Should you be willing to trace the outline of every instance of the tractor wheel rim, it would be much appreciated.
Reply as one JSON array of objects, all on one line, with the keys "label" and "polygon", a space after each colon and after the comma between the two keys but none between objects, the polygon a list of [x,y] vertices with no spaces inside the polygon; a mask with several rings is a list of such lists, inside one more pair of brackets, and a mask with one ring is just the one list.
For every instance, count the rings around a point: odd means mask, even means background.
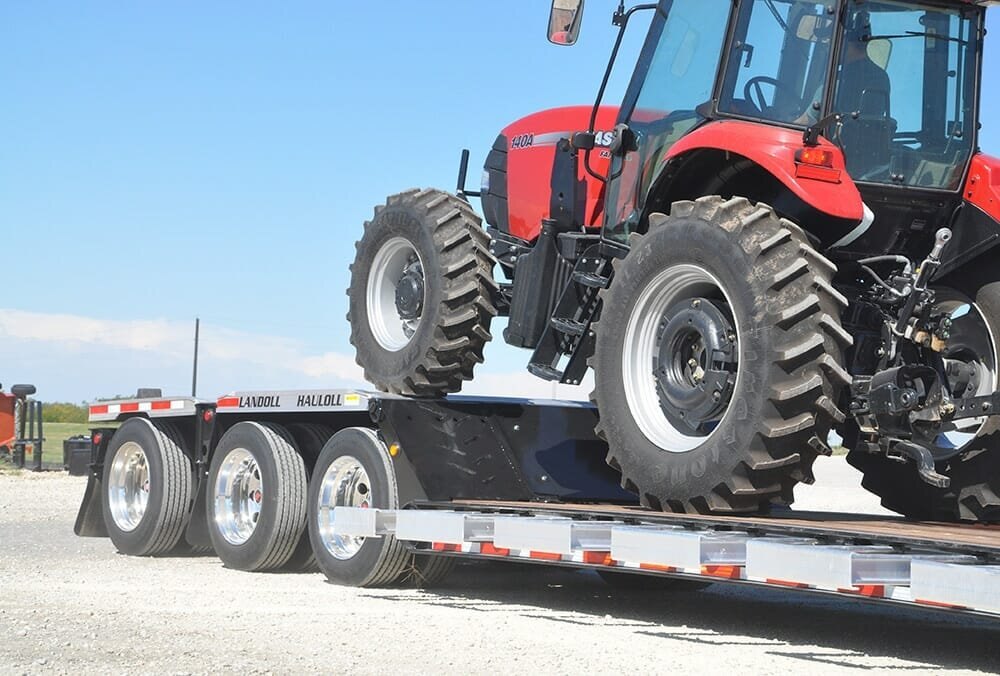
[{"label": "tractor wheel rim", "polygon": [[[936,303],[935,312],[947,312],[953,320],[949,345],[943,354],[946,360],[957,360],[973,366],[977,381],[972,390],[953,394],[968,397],[988,395],[1000,388],[1000,370],[997,363],[998,346],[994,335],[980,308],[975,303],[956,300],[949,300]],[[931,450],[936,458],[943,459],[962,451],[976,439],[989,418],[984,416],[956,421],[948,429],[934,434],[931,443]]]},{"label": "tractor wheel rim", "polygon": [[359,460],[352,456],[340,456],[328,467],[321,480],[318,503],[318,529],[321,540],[326,550],[338,560],[348,560],[355,556],[365,542],[365,537],[344,535],[335,533],[335,507],[341,506],[369,508],[373,506],[373,497],[370,480],[366,470]]},{"label": "tractor wheel rim", "polygon": [[[690,451],[704,444],[718,428],[731,408],[725,402],[717,410],[719,422],[697,434],[690,427],[676,423],[665,412],[656,374],[659,364],[664,320],[670,310],[683,303],[698,300],[713,299],[732,307],[730,299],[721,283],[713,274],[701,267],[691,264],[676,264],[658,273],[644,288],[635,303],[627,321],[622,361],[622,372],[625,397],[634,419],[642,434],[652,443],[664,451],[680,453]],[[742,344],[738,322],[734,321],[736,346]],[[738,390],[740,375],[736,367],[736,380],[731,389]]]},{"label": "tractor wheel rim", "polygon": [[129,441],[120,446],[113,457],[109,478],[109,503],[112,518],[117,528],[128,533],[137,527],[145,514],[148,503],[150,489],[148,459],[142,447],[137,443]]},{"label": "tractor wheel rim", "polygon": [[222,461],[215,485],[214,496],[216,525],[220,533],[228,543],[236,546],[244,544],[253,534],[259,521],[263,500],[265,487],[262,479],[260,466],[255,457],[248,449],[237,448],[228,452]]},{"label": "tractor wheel rim", "polygon": [[[389,351],[396,352],[406,347],[417,330],[426,299],[423,261],[412,244],[406,238],[396,237],[385,242],[376,254],[372,262],[366,290],[366,305],[371,332],[380,346]],[[405,311],[400,309],[397,291],[412,293],[411,287],[422,297]]]}]

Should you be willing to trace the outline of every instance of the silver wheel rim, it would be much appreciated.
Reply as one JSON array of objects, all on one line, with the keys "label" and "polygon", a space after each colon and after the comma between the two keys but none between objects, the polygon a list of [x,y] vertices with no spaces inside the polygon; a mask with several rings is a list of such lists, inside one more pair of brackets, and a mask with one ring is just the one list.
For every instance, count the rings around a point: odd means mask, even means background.
[{"label": "silver wheel rim", "polygon": [[261,475],[261,469],[254,455],[245,448],[237,448],[228,452],[222,461],[214,489],[215,519],[218,530],[227,542],[233,545],[240,545],[246,542],[253,534],[259,520],[263,498],[264,486]]},{"label": "silver wheel rim", "polygon": [[[975,361],[961,360],[976,366],[978,385],[974,392],[967,392],[964,396],[981,396],[990,394],[1000,388],[1000,370],[997,365],[997,346],[996,339],[978,304],[957,300],[951,300],[938,303],[938,308],[948,311],[956,325],[962,321],[978,323],[989,341],[989,355],[979,355]],[[950,451],[960,451],[975,440],[988,420],[987,416],[959,420],[953,424],[954,429],[938,433],[934,440],[935,450]]]},{"label": "silver wheel rim", "polygon": [[369,477],[363,465],[355,457],[346,455],[338,458],[328,467],[322,478],[319,495],[318,514],[320,539],[328,552],[338,560],[347,560],[355,556],[365,542],[365,537],[339,535],[334,532],[334,507],[345,506],[366,508],[371,507],[373,499]]},{"label": "silver wheel rim", "polygon": [[423,263],[412,244],[403,237],[397,237],[389,240],[379,249],[372,263],[366,290],[366,304],[370,328],[379,345],[389,351],[399,351],[407,345],[419,326],[420,318],[408,319],[401,317],[396,305],[396,288],[407,269],[417,263],[423,270]]},{"label": "silver wheel rim", "polygon": [[[658,351],[658,337],[661,318],[668,309],[679,302],[700,297],[718,298],[733,306],[717,278],[705,269],[691,264],[678,264],[661,271],[644,289],[633,307],[627,323],[622,360],[623,385],[627,404],[638,427],[647,439],[664,451],[680,453],[690,451],[704,444],[721,424],[704,436],[693,436],[678,428],[668,419],[661,408],[654,371],[654,361]],[[737,343],[741,345],[740,327],[736,321]],[[738,392],[740,376],[738,371],[735,388]],[[723,415],[723,421],[729,414],[730,406]]]},{"label": "silver wheel rim", "polygon": [[129,441],[120,446],[114,456],[109,476],[109,502],[111,514],[115,524],[121,531],[130,532],[136,528],[144,516],[148,503],[150,486],[147,456],[139,444]]}]

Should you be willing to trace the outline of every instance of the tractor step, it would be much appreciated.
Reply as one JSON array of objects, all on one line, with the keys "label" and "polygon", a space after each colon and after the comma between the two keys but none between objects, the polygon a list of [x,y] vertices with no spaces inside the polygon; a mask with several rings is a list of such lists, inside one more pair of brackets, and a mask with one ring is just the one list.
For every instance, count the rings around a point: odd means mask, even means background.
[{"label": "tractor step", "polygon": [[572,277],[573,281],[579,284],[587,287],[601,289],[606,288],[610,278],[595,273],[580,271],[575,271]]},{"label": "tractor step", "polygon": [[562,371],[551,366],[539,363],[528,363],[528,371],[533,375],[539,378],[550,381],[561,381],[564,374]]},{"label": "tractor step", "polygon": [[575,336],[582,336],[587,326],[584,322],[568,318],[558,317],[551,317],[550,322],[551,326],[558,331],[566,335]]}]

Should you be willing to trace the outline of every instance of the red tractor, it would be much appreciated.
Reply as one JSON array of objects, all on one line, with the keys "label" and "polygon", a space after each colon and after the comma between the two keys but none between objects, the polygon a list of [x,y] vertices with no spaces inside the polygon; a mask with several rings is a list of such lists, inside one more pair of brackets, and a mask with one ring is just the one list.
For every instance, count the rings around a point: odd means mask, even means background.
[{"label": "red tractor", "polygon": [[[517,121],[500,132],[486,161],[481,192],[464,192],[465,153],[456,195],[434,190],[404,191],[377,208],[359,243],[349,291],[352,343],[369,380],[382,390],[422,398],[457,392],[481,360],[493,317],[506,316],[505,342],[533,351],[527,369],[540,378],[576,385],[593,368],[599,432],[624,485],[653,509],[692,512],[749,512],[792,501],[794,484],[813,481],[811,466],[834,430],[849,450],[849,461],[888,508],[917,519],[1000,521],[1000,353],[1000,160],[979,153],[977,138],[986,3],[937,0],[663,0],[614,13],[620,31],[595,106],[548,110]],[[621,106],[602,106],[601,99],[628,21],[636,11],[652,12],[649,31]],[[554,0],[548,34],[557,45],[576,42],[583,1]],[[487,228],[466,199],[479,196]]]}]

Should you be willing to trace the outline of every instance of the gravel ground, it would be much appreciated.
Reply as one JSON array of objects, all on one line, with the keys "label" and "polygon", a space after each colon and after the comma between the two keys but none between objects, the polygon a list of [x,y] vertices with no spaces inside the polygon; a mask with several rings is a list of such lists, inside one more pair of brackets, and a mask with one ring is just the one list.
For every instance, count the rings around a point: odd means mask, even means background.
[{"label": "gravel ground", "polygon": [[[457,569],[445,588],[431,592],[412,590],[364,590],[332,586],[319,574],[252,574],[224,569],[215,557],[133,558],[116,554],[109,540],[75,538],[71,529],[86,480],[54,473],[0,477],[0,673],[345,673],[463,673],[486,671],[561,673],[599,672],[774,673],[824,673],[867,669],[921,673],[988,673],[1000,668],[1000,623],[804,594],[718,584],[703,592],[641,593],[614,590],[592,574],[516,564],[467,564]],[[856,488],[858,476],[838,457],[817,463],[818,485],[801,489],[799,507],[818,509],[845,502],[860,512],[877,506]]]}]

